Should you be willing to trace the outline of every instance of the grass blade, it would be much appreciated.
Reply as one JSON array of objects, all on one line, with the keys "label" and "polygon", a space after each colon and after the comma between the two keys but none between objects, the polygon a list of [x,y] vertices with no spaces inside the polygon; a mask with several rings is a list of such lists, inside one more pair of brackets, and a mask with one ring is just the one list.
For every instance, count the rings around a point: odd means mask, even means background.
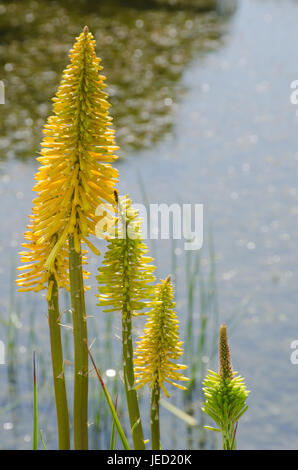
[{"label": "grass blade", "polygon": [[34,395],[34,412],[33,433],[33,450],[38,450],[38,424],[37,403],[37,395],[36,374],[36,369],[35,350],[33,353],[33,375]]},{"label": "grass blade", "polygon": [[123,446],[124,450],[129,450],[130,448],[120,422],[114,405],[110,396],[103,380],[100,372],[96,365],[92,355],[86,341],[84,341],[91,361],[97,376],[99,380],[105,395],[107,402],[109,406],[112,417],[116,427]]},{"label": "grass blade", "polygon": [[41,440],[44,450],[47,450],[47,448],[44,441],[43,437],[42,430],[40,430],[40,436]]},{"label": "grass blade", "polygon": [[198,426],[198,423],[196,419],[192,416],[186,413],[182,410],[178,408],[174,405],[168,401],[161,399],[160,401],[160,405],[162,406],[178,418],[185,422],[188,426],[192,426],[193,427]]},{"label": "grass blade", "polygon": [[[113,421],[112,432],[111,436],[110,445],[110,450],[115,450],[116,448],[117,436],[117,432],[114,418]],[[118,393],[116,396],[115,405],[115,410],[117,414],[117,407],[118,397]]]}]

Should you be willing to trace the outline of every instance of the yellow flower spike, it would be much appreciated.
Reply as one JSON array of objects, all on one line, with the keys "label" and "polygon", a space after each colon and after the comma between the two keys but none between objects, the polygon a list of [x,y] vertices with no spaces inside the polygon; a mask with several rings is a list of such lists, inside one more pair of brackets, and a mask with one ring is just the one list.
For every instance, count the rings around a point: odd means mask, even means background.
[{"label": "yellow flower spike", "polygon": [[[32,286],[32,291],[43,278],[42,288],[47,288],[47,278],[43,277],[44,271],[48,272],[48,279],[55,268],[55,262],[62,247],[66,245],[68,234],[74,234],[76,250],[81,239],[95,233],[95,226],[99,219],[95,214],[97,206],[107,201],[113,201],[113,190],[119,173],[109,164],[118,158],[114,153],[118,148],[114,141],[114,131],[110,129],[111,119],[108,112],[110,106],[107,100],[105,78],[102,74],[101,60],[95,55],[95,40],[86,27],[79,37],[70,53],[70,64],[63,73],[63,77],[54,101],[54,116],[49,117],[44,129],[45,136],[41,144],[41,156],[37,159],[41,164],[36,176],[37,183],[34,188],[38,195],[34,202],[34,217],[32,226],[28,231],[34,233],[34,239],[30,239],[31,261],[40,265],[41,275]],[[65,286],[69,274],[61,275],[58,268],[58,284]],[[51,239],[50,243],[41,255],[38,245],[44,245],[48,238],[47,233]],[[30,271],[17,281],[24,286]],[[51,229],[52,237],[48,229],[53,218],[55,222]],[[37,227],[44,227],[42,232]],[[25,238],[30,237],[27,231]]]},{"label": "yellow flower spike", "polygon": [[[146,256],[148,250],[141,237],[141,222],[136,211],[132,208],[130,199],[126,197],[118,199],[118,194],[115,190],[114,197],[116,202],[119,206],[119,216],[114,238],[109,238],[108,247],[103,262],[103,266],[99,268],[99,274],[97,278],[100,285],[99,305],[103,306],[105,312],[120,311],[122,315],[122,336],[123,370],[128,409],[135,450],[141,450],[145,448],[143,432],[135,384],[133,361],[132,326],[132,315],[141,313],[143,309],[149,306],[148,302],[152,297],[153,289],[152,284],[155,280],[153,273],[155,266],[148,264],[153,260]],[[133,228],[136,236],[130,237]]]},{"label": "yellow flower spike", "polygon": [[148,382],[152,388],[156,379],[162,388],[165,381],[179,388],[181,387],[173,381],[187,381],[190,380],[178,372],[187,368],[187,366],[174,363],[183,353],[182,347],[183,342],[179,341],[179,322],[176,313],[174,312],[175,304],[170,276],[156,286],[155,298],[152,303],[152,309],[148,314],[148,319],[144,330],[144,334],[137,343],[138,345],[136,352],[135,367],[136,382],[143,385]]},{"label": "yellow flower spike", "polygon": [[148,314],[148,318],[143,335],[137,343],[137,349],[135,355],[135,372],[137,387],[139,388],[148,383],[152,389],[151,404],[151,426],[152,450],[160,450],[159,404],[160,403],[160,387],[168,398],[169,394],[165,387],[164,382],[168,383],[182,390],[186,390],[185,386],[175,383],[178,381],[186,381],[190,380],[179,371],[186,369],[187,366],[175,363],[183,353],[182,347],[183,342],[179,341],[179,323],[175,310],[174,312],[175,305],[170,275],[164,280],[162,280],[156,287],[155,297],[152,303],[152,309]]},{"label": "yellow flower spike", "polygon": [[[115,230],[115,237],[108,240],[108,247],[103,261],[103,265],[99,269],[99,274],[97,278],[99,285],[99,305],[104,307],[104,312],[121,311],[122,313],[126,310],[128,298],[131,309],[136,314],[142,313],[143,309],[149,306],[148,299],[152,298],[153,288],[152,284],[155,280],[153,273],[156,267],[150,264],[153,258],[146,256],[148,249],[141,237],[141,222],[136,211],[132,208],[130,199],[127,196],[119,199],[119,216],[120,222]],[[140,234],[140,236],[132,238],[125,232],[134,225],[135,234]]]},{"label": "yellow flower spike", "polygon": [[[101,73],[102,67],[95,53],[95,41],[86,26],[70,52],[70,63],[65,69],[61,83],[53,100],[53,116],[49,117],[44,128],[44,136],[38,161],[41,165],[36,175],[36,184],[34,189],[38,196],[34,199],[33,215],[25,235],[26,244],[24,246],[27,251],[21,254],[21,259],[29,266],[18,278],[17,282],[21,291],[49,289],[47,295],[49,312],[50,334],[56,335],[53,345],[58,341],[59,351],[52,355],[54,378],[60,375],[61,370],[57,375],[57,362],[63,362],[59,324],[54,320],[58,318],[58,287],[70,288],[71,293],[75,341],[74,440],[76,450],[88,448],[87,429],[88,356],[82,339],[87,339],[87,328],[85,319],[84,292],[85,287],[83,281],[89,274],[81,269],[85,261],[81,247],[81,242],[86,240],[91,234],[95,235],[95,227],[99,219],[96,215],[96,208],[106,202],[113,203],[113,190],[119,173],[110,165],[117,157],[115,153],[114,131],[110,129],[111,121],[108,111],[110,106],[107,100],[105,78]],[[57,392],[55,383],[56,403],[61,402],[61,390]],[[67,427],[64,417],[60,429],[58,415],[58,427],[60,431]],[[69,446],[65,440],[60,442],[59,431],[59,446]],[[59,409],[67,409],[65,402]],[[90,247],[94,245],[86,243]]]}]

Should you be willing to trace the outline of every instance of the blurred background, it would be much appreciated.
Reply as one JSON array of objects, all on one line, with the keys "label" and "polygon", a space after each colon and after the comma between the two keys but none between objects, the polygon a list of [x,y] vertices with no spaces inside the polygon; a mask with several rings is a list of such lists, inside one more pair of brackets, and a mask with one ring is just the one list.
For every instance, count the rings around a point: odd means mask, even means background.
[{"label": "blurred background", "polygon": [[[298,339],[297,288],[298,140],[296,106],[290,103],[291,82],[297,79],[298,2],[294,0],[167,0],[35,1],[0,1],[0,78],[5,84],[5,104],[0,104],[0,193],[1,197],[0,338],[5,344],[5,365],[0,365],[0,449],[32,449],[33,410],[32,351],[37,351],[37,367],[39,422],[47,448],[56,448],[57,441],[45,300],[43,294],[17,294],[14,282],[20,246],[32,206],[34,178],[42,127],[52,108],[51,103],[75,38],[87,23],[97,42],[97,54],[102,58],[110,96],[120,158],[116,165],[120,172],[119,190],[138,203],[204,203],[204,247],[198,252],[184,252],[183,241],[149,240],[148,245],[156,261],[158,278],[173,273],[178,311],[191,383],[188,393],[172,390],[170,402],[163,402],[162,413],[163,448],[209,449],[219,447],[216,437],[202,427],[210,421],[201,414],[201,381],[207,368],[217,368],[216,346],[218,326],[223,320],[228,324],[234,368],[244,376],[251,392],[248,411],[241,420],[238,431],[238,447],[242,449],[298,449],[298,404],[296,398],[298,367],[291,364],[291,341]],[[96,272],[101,260],[91,255],[89,263],[92,290],[87,295],[90,340],[97,338],[92,351],[113,396],[119,393],[119,413],[127,426],[120,365],[120,315],[105,315],[96,304]],[[90,442],[93,449],[108,448],[110,439],[109,415],[96,378],[90,375]],[[72,332],[64,327],[63,335],[70,400],[72,385]],[[149,421],[148,389],[141,392],[143,422]],[[68,296],[64,293],[62,322],[67,326],[71,321]],[[143,320],[135,321],[135,335],[142,330]],[[95,240],[103,254],[105,243]],[[185,411],[193,420],[179,414],[178,409]]]}]

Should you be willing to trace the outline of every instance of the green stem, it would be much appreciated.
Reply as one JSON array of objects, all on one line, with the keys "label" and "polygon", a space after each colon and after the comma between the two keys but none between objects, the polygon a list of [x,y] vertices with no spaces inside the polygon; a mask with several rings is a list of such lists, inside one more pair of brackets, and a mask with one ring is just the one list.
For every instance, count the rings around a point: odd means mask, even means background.
[{"label": "green stem", "polygon": [[33,450],[38,450],[38,419],[37,398],[37,394],[36,373],[36,367],[35,354],[35,350],[33,353],[33,367],[34,371],[33,376],[34,382],[33,380],[34,388],[34,396],[33,394],[34,402],[34,418],[33,423],[34,421],[33,432]]},{"label": "green stem", "polygon": [[228,424],[222,433],[222,438],[223,450],[236,450],[236,442],[235,438],[237,427],[236,429],[234,424]]},{"label": "green stem", "polygon": [[125,242],[123,255],[124,255],[123,288],[125,300],[122,310],[122,342],[123,364],[123,370],[125,387],[128,410],[130,422],[132,437],[135,450],[145,450],[144,438],[137,394],[135,387],[134,367],[133,358],[132,325],[132,315],[130,307],[130,297],[129,292],[130,278],[129,267],[130,263],[129,256],[129,236],[127,228],[128,226],[127,221],[120,210],[120,215],[125,226]]},{"label": "green stem", "polygon": [[76,450],[88,450],[88,355],[85,342],[87,342],[87,323],[85,305],[84,289],[82,269],[82,258],[81,253],[76,252],[74,246],[74,240],[73,235],[69,235],[69,263],[70,283],[73,323],[74,349],[74,367],[75,371],[74,382],[74,401],[73,416],[74,438],[74,446]]},{"label": "green stem", "polygon": [[160,395],[160,388],[158,382],[156,381],[152,389],[151,402],[151,412],[150,416],[151,422],[151,434],[152,446],[152,450],[161,450],[160,439],[160,424],[159,417]]},{"label": "green stem", "polygon": [[135,450],[145,450],[144,438],[139,408],[137,393],[135,388],[134,379],[133,354],[132,333],[132,328],[131,311],[123,311],[122,316],[122,336],[123,358],[123,367],[125,388],[132,436]]},{"label": "green stem", "polygon": [[49,279],[53,284],[50,300],[48,302],[48,317],[50,336],[52,363],[56,406],[58,430],[59,450],[70,450],[70,444],[69,419],[64,372],[63,354],[62,349],[61,333],[59,308],[58,295],[58,289],[56,281],[53,275]]}]

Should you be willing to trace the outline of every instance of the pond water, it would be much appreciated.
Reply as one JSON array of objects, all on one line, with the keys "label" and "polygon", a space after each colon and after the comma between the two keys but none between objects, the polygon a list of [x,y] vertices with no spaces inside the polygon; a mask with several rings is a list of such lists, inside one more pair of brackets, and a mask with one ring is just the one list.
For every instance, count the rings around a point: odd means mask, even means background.
[{"label": "pond water", "polygon": [[[134,202],[169,203],[204,203],[205,241],[200,255],[204,285],[199,274],[195,288],[194,305],[190,306],[186,278],[188,263],[195,264],[196,252],[183,252],[183,244],[157,240],[149,244],[158,266],[158,276],[175,275],[178,311],[182,326],[181,333],[188,351],[187,320],[191,310],[195,344],[200,337],[203,314],[212,314],[206,342],[213,334],[212,325],[225,320],[230,327],[232,355],[235,369],[243,375],[251,392],[248,411],[240,422],[237,442],[240,449],[295,449],[298,445],[298,405],[296,401],[298,366],[290,364],[291,342],[298,338],[298,256],[296,252],[298,201],[297,169],[298,165],[298,119],[295,106],[290,103],[291,82],[297,79],[298,2],[291,0],[241,0],[229,3],[229,14],[219,15],[212,10],[205,13],[178,5],[169,8],[153,2],[146,8],[137,8],[136,3],[120,8],[118,2],[103,2],[94,11],[88,2],[47,3],[30,1],[0,3],[0,78],[5,82],[6,104],[0,106],[0,156],[1,230],[0,303],[1,315],[0,338],[6,343],[6,365],[0,365],[0,444],[1,448],[32,448],[32,349],[38,351],[39,423],[48,449],[56,446],[55,418],[49,362],[49,350],[45,301],[40,295],[16,294],[13,284],[19,249],[32,204],[34,176],[42,124],[50,111],[50,104],[73,39],[87,22],[97,40],[97,52],[103,59],[104,70],[108,80],[121,158],[117,164],[120,172],[119,193],[129,193]],[[117,379],[105,378],[111,390],[122,389],[119,374],[119,318],[107,319],[95,305],[97,259],[90,257],[92,291],[88,296],[88,312],[94,315],[89,324],[90,339],[97,338],[93,352],[102,370],[115,369]],[[218,445],[200,429],[192,429],[163,409],[164,448],[203,448]],[[91,378],[90,435],[92,448],[105,447],[110,438],[104,434],[108,420],[103,399],[99,397],[96,380]],[[186,411],[193,413],[201,424],[200,405],[201,395],[199,381],[189,399],[183,401]],[[199,361],[216,368],[211,346],[205,347]],[[64,329],[65,357],[71,360],[71,330]],[[208,277],[214,261],[216,266],[217,291]],[[202,299],[204,288],[212,297],[205,312]],[[214,241],[214,256],[208,253],[210,232]],[[147,416],[146,400],[149,392],[143,391],[143,414]],[[181,393],[173,393],[173,404],[181,404]],[[71,322],[66,311],[64,324]],[[136,322],[137,333],[143,322]],[[71,384],[71,366],[67,372]]]}]

